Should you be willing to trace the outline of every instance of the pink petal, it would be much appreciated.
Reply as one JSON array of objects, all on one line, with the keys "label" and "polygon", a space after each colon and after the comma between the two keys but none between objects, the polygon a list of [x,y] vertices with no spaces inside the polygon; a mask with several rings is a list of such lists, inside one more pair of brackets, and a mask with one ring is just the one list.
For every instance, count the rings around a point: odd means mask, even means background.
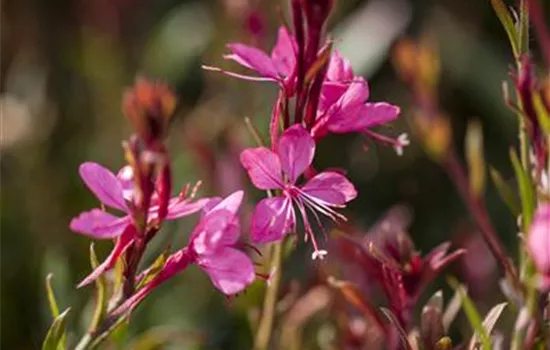
[{"label": "pink petal", "polygon": [[277,152],[279,156],[283,170],[289,179],[290,183],[294,183],[297,179],[312,163],[315,151],[315,142],[307,130],[301,125],[297,124],[286,130],[281,136],[278,143]]},{"label": "pink petal", "polygon": [[[190,202],[187,200],[179,198],[171,198],[168,208],[168,213],[165,219],[175,219],[180,218],[184,216],[190,215],[199,211],[209,202],[209,198],[200,199],[196,201]],[[155,214],[157,209],[158,211],[158,206],[156,206],[151,209]]]},{"label": "pink petal", "polygon": [[240,158],[241,164],[246,170],[253,184],[258,188],[264,190],[282,188],[281,166],[279,158],[274,152],[264,147],[246,149],[241,153]]},{"label": "pink petal", "polygon": [[335,50],[332,54],[330,60],[328,68],[326,75],[327,80],[334,81],[344,82],[353,80],[354,76],[350,63],[347,59],[343,58],[338,50]]},{"label": "pink petal", "polygon": [[122,187],[114,174],[104,167],[96,163],[90,162],[85,162],[79,168],[79,172],[81,177],[88,187],[96,196],[101,202],[108,206],[127,212],[128,210],[127,206],[124,200],[123,191]]},{"label": "pink petal", "polygon": [[319,114],[324,114],[330,107],[336,103],[347,90],[349,85],[337,82],[324,82],[321,91],[319,106],[318,111]]},{"label": "pink petal", "polygon": [[527,239],[527,246],[538,270],[545,274],[550,274],[550,204],[546,203],[539,206],[536,211],[535,216],[531,225]]},{"label": "pink petal", "polygon": [[306,184],[300,189],[308,195],[322,201],[328,205],[342,205],[356,198],[357,192],[353,184],[344,176],[336,172],[326,171],[318,174],[306,183]]},{"label": "pink petal", "polygon": [[242,201],[243,195],[243,191],[236,191],[219,203],[204,215],[191,235],[190,241],[190,245],[195,253],[202,255],[214,254],[216,251],[225,246],[234,245],[237,241],[240,234],[240,227],[236,213]]},{"label": "pink petal", "polygon": [[233,53],[223,56],[227,59],[231,59],[244,66],[257,72],[262,76],[276,79],[278,76],[277,72],[270,57],[262,51],[256,48],[237,43],[227,45],[232,52]]},{"label": "pink petal", "polygon": [[78,284],[77,288],[80,288],[89,284],[96,280],[100,275],[113,268],[116,262],[121,255],[130,247],[133,242],[134,237],[136,233],[135,229],[133,225],[128,225],[122,234],[118,239],[112,251],[103,263],[102,263]]},{"label": "pink petal", "polygon": [[366,103],[363,108],[362,114],[365,121],[364,127],[370,127],[385,124],[394,120],[395,120],[400,112],[400,108],[391,104],[384,102],[379,102],[375,103]]},{"label": "pink petal", "polygon": [[289,33],[287,28],[282,25],[279,29],[278,34],[277,41],[272,51],[271,57],[274,66],[280,75],[286,77],[292,74],[295,68],[296,62],[296,44],[293,37]]},{"label": "pink petal", "polygon": [[244,193],[242,190],[239,190],[234,192],[221,201],[220,201],[208,211],[213,212],[217,210],[225,210],[229,212],[233,215],[236,215],[239,208],[242,202],[243,197]]},{"label": "pink petal", "polygon": [[119,218],[100,209],[96,208],[89,211],[81,213],[78,217],[72,219],[70,226],[71,230],[98,239],[111,239],[120,236],[126,227],[131,221],[131,217],[127,216]]},{"label": "pink petal", "polygon": [[339,98],[326,112],[325,116],[321,117],[318,123],[326,125],[326,128],[333,132],[342,132],[357,131],[357,122],[360,121],[360,112],[364,106],[364,102],[368,96],[368,86],[366,82],[361,79],[350,84],[344,93]]},{"label": "pink petal", "polygon": [[283,236],[291,230],[295,223],[295,216],[293,207],[290,199],[286,197],[273,197],[264,199],[257,204],[251,222],[251,237],[254,242],[261,243],[271,242],[280,240]]},{"label": "pink petal", "polygon": [[254,267],[249,257],[245,254],[237,249],[227,247],[219,251],[215,255],[201,256],[197,259],[197,263],[209,276],[214,286],[226,295],[234,295],[244,290],[248,285],[254,281],[255,277]]}]

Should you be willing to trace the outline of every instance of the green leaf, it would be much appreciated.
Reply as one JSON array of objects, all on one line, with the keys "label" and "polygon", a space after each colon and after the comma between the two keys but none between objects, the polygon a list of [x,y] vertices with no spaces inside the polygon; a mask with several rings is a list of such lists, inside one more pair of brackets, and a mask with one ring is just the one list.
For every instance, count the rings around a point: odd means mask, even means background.
[{"label": "green leaf", "polygon": [[65,349],[65,337],[66,339],[65,331],[66,317],[71,308],[67,308],[67,309],[57,316],[54,320],[50,328],[47,333],[42,346],[42,350],[52,350]]},{"label": "green leaf", "polygon": [[144,273],[144,277],[140,281],[136,289],[137,291],[148,283],[161,271],[165,264],[170,254],[171,248],[169,247],[163,251],[155,260],[151,265]]},{"label": "green leaf", "polygon": [[518,50],[520,54],[528,54],[529,50],[529,22],[528,9],[527,5],[526,0],[522,0],[518,3],[520,3],[520,9],[519,20],[516,25],[517,27],[516,31],[518,34]]},{"label": "green leaf", "polygon": [[52,277],[53,279],[53,274],[51,273],[47,275],[46,280],[46,288],[49,307],[53,318],[57,318],[59,315],[59,310],[53,289],[51,283]]},{"label": "green leaf", "polygon": [[495,186],[501,198],[513,215],[516,217],[520,214],[521,210],[517,197],[515,193],[512,189],[506,182],[498,171],[493,168],[490,168],[490,175]]},{"label": "green leaf", "polygon": [[[506,302],[494,306],[486,315],[482,323],[485,330],[486,334],[491,334],[492,331],[496,323],[503,311],[507,304]],[[470,340],[468,349],[475,349],[477,344],[479,344],[480,340],[478,334],[474,334]]]},{"label": "green leaf", "polygon": [[550,134],[550,111],[547,110],[543,102],[541,94],[537,93],[534,93],[532,99],[533,99],[533,103],[538,120],[545,134]]},{"label": "green leaf", "polygon": [[516,175],[516,179],[519,187],[521,201],[522,205],[523,221],[523,228],[525,232],[527,230],[531,222],[534,213],[535,203],[535,191],[530,178],[525,172],[517,155],[515,151],[511,148],[510,156],[514,170]]},{"label": "green leaf", "polygon": [[465,153],[469,170],[469,182],[471,191],[475,196],[479,196],[482,194],[485,187],[485,171],[486,173],[483,151],[483,136],[481,124],[477,121],[473,121],[468,124],[465,143]]},{"label": "green leaf", "polygon": [[506,32],[513,51],[514,57],[519,57],[520,52],[519,45],[518,36],[515,25],[510,12],[502,0],[491,0],[492,6],[495,12]]},{"label": "green leaf", "polygon": [[[100,324],[107,312],[107,283],[105,277],[102,275],[95,280],[96,286],[96,306],[93,315],[91,323],[89,329],[89,333],[95,332],[97,328]],[[99,265],[99,263],[94,249],[94,245],[92,242],[90,245],[90,260],[92,269],[95,270]]]},{"label": "green leaf", "polygon": [[461,298],[463,311],[464,311],[471,326],[478,336],[481,341],[482,347],[485,350],[491,350],[491,344],[490,339],[484,327],[479,313],[473,301],[469,297],[463,286],[459,284],[459,283],[455,278],[449,277],[448,279],[448,283],[454,290],[458,292]]}]

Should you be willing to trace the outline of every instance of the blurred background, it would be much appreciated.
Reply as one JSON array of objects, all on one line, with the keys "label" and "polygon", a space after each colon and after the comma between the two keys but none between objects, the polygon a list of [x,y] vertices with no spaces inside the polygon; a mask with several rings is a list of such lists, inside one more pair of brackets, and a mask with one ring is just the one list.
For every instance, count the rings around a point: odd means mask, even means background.
[{"label": "blurred background", "polygon": [[[270,50],[278,26],[288,19],[287,1],[261,0],[5,0],[1,9],[1,144],[1,347],[7,349],[37,349],[51,321],[45,297],[44,278],[52,271],[54,288],[61,308],[71,306],[71,330],[78,336],[85,330],[93,289],[75,290],[76,283],[89,272],[88,239],[68,231],[69,219],[97,203],[78,177],[78,164],[90,160],[104,164],[115,171],[124,164],[121,142],[133,132],[121,112],[121,94],[139,75],[163,80],[175,87],[181,102],[170,131],[169,144],[174,161],[175,186],[203,179],[203,195],[224,194],[250,185],[236,162],[240,149],[253,143],[242,121],[248,115],[259,130],[265,130],[277,90],[270,84],[245,82],[201,70],[201,63],[235,69],[235,64],[221,60],[226,42],[239,41]],[[516,142],[516,119],[503,103],[501,88],[513,61],[506,37],[488,1],[422,0],[337,0],[328,26],[336,45],[351,62],[355,72],[369,79],[372,101],[387,101],[402,106],[402,117],[383,133],[394,136],[408,131],[411,99],[406,87],[397,77],[391,62],[392,49],[399,38],[430,35],[436,40],[441,56],[442,73],[439,93],[442,107],[452,119],[455,141],[461,151],[466,123],[474,118],[483,121],[486,161],[509,179],[508,147]],[[453,186],[439,166],[431,162],[413,136],[402,157],[359,136],[330,137],[319,146],[318,167],[346,167],[361,196],[350,205],[347,215],[364,231],[395,204],[404,204],[412,215],[410,232],[419,250],[425,252],[444,240],[469,249],[468,255],[447,270],[474,286],[471,291],[484,311],[498,298],[496,265],[488,253]],[[119,336],[120,347],[166,337],[175,349],[247,349],[251,343],[251,328],[264,288],[258,281],[243,295],[228,301],[213,289],[205,274],[193,268],[156,291],[134,314],[132,325]],[[485,194],[492,220],[512,255],[516,256],[514,220],[489,183]],[[297,283],[305,288],[316,279],[307,248],[300,246],[285,266],[285,288]],[[168,244],[184,245],[193,219],[169,225],[146,259],[151,259]],[[113,245],[101,241],[97,247],[102,258]],[[311,348],[324,348],[316,338],[312,336]],[[262,196],[250,188],[249,200]]]}]

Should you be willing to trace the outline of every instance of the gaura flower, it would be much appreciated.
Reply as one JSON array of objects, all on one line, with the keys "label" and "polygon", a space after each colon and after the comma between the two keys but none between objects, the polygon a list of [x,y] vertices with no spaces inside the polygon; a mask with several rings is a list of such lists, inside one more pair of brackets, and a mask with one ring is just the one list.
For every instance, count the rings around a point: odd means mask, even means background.
[{"label": "gaura flower", "polygon": [[336,51],[331,55],[325,81],[321,91],[320,101],[315,121],[311,129],[312,136],[317,139],[329,133],[340,134],[354,132],[361,132],[377,140],[392,145],[400,155],[404,146],[408,145],[408,140],[406,134],[401,135],[395,140],[373,132],[369,128],[386,124],[396,119],[400,111],[399,107],[385,102],[367,102],[369,95],[368,83],[361,77],[355,77],[350,63]]},{"label": "gaura flower", "polygon": [[226,295],[234,295],[244,290],[255,278],[254,267],[250,258],[241,251],[235,248],[240,232],[240,226],[238,221],[237,212],[243,197],[243,191],[237,191],[222,200],[213,200],[205,206],[203,215],[191,235],[189,245],[170,255],[162,269],[153,279],[113,312],[119,314],[132,310],[156,287],[176,274],[186,269],[189,264],[196,264],[205,271],[216,288]]},{"label": "gaura flower", "polygon": [[527,247],[538,271],[539,271],[541,278],[541,289],[550,289],[550,202],[539,205],[536,211],[535,216],[531,225],[527,239]]},{"label": "gaura flower", "polygon": [[288,95],[292,95],[294,80],[296,61],[296,53],[297,49],[295,40],[286,27],[280,26],[276,43],[271,52],[270,56],[259,49],[254,47],[239,43],[233,43],[226,45],[232,53],[224,55],[224,58],[232,60],[249,69],[256,71],[261,76],[250,76],[222,70],[215,67],[203,66],[204,69],[222,72],[227,75],[246,80],[259,81],[273,81],[277,82],[287,91]]},{"label": "gaura flower", "polygon": [[332,208],[344,208],[345,204],[356,197],[357,193],[352,183],[339,173],[329,171],[321,172],[301,186],[296,186],[296,181],[312,163],[315,151],[315,142],[304,127],[300,125],[294,125],[282,134],[274,151],[264,147],[246,149],[241,154],[241,163],[246,170],[253,184],[258,188],[264,190],[281,190],[281,195],[263,199],[258,203],[253,214],[251,232],[252,237],[255,242],[263,243],[281,240],[283,236],[295,227],[296,219],[295,205],[302,217],[306,234],[304,239],[310,238],[314,247],[313,259],[326,255],[326,251],[319,249],[310,223],[306,211],[310,211],[321,227],[318,212],[334,220],[338,219],[345,220],[344,216],[337,212]]},{"label": "gaura flower", "polygon": [[[108,258],[79,283],[78,288],[91,283],[106,271],[113,268],[117,260],[133,243],[135,238],[138,233],[133,222],[132,213],[134,190],[134,185],[131,167],[127,166],[122,168],[116,176],[107,169],[97,163],[87,162],[80,166],[79,171],[82,179],[103,205],[117,210],[125,214],[121,216],[116,216],[107,212],[102,208],[97,208],[84,212],[72,219],[70,226],[71,230],[98,239],[116,239],[115,245]],[[192,202],[182,196],[171,199],[168,206],[168,213],[165,219],[175,219],[198,212],[207,203],[209,199],[202,199]],[[148,221],[156,220],[158,214],[159,206],[155,203],[155,195],[149,213]]]},{"label": "gaura flower", "polygon": [[[95,208],[84,212],[72,219],[70,226],[71,230],[98,239],[110,239],[120,236],[129,224],[133,222],[132,215],[132,206],[133,182],[128,180],[128,168],[123,168],[117,177],[110,171],[97,163],[87,162],[80,165],[79,172],[82,179],[103,205],[121,212],[125,215],[119,216],[111,214],[100,208]],[[181,197],[170,198],[166,219],[175,219],[198,212],[209,200],[203,199],[192,202]],[[159,207],[154,203],[149,210],[149,221],[154,220],[158,214]]]}]

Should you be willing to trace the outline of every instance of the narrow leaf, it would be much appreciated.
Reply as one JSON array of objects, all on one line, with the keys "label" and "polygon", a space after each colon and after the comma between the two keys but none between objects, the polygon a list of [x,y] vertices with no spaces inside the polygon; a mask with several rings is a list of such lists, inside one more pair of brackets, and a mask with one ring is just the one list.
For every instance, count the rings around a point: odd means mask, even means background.
[{"label": "narrow leaf", "polygon": [[[492,331],[496,323],[507,304],[508,303],[504,302],[495,306],[488,312],[483,321],[483,326],[485,330],[486,334],[491,334]],[[470,340],[468,349],[475,349],[475,347],[480,341],[478,334],[474,334]]]},{"label": "narrow leaf", "polygon": [[520,214],[521,210],[520,206],[518,202],[518,198],[512,189],[506,182],[498,171],[493,168],[490,168],[490,174],[493,182],[501,198],[513,215],[516,217]]},{"label": "narrow leaf", "polygon": [[[106,314],[107,312],[107,283],[104,275],[102,274],[95,280],[96,286],[96,304],[93,315],[92,320],[89,327],[89,334],[95,331]],[[94,249],[94,245],[92,242],[90,245],[90,259],[92,270],[95,270],[99,265],[99,263]]]},{"label": "narrow leaf", "polygon": [[381,311],[395,328],[398,332],[399,337],[402,342],[404,347],[409,350],[413,350],[409,342],[408,341],[407,333],[406,332],[401,325],[394,314],[388,309],[383,307],[380,308]]},{"label": "narrow leaf", "polygon": [[147,270],[143,273],[143,277],[140,278],[136,290],[140,289],[153,279],[163,268],[170,254],[171,248],[169,247],[163,251],[155,260]]},{"label": "narrow leaf", "polygon": [[49,307],[53,318],[57,318],[59,315],[59,310],[53,289],[51,283],[52,277],[53,279],[53,274],[51,273],[47,275],[46,280],[46,288]]},{"label": "narrow leaf", "polygon": [[[452,298],[448,304],[443,315],[443,323],[446,334],[449,330],[450,326],[456,317],[461,308],[462,300],[460,293],[456,289]],[[467,292],[467,288],[463,285],[461,289]]]},{"label": "narrow leaf", "polygon": [[435,308],[439,310],[443,310],[444,299],[443,298],[443,294],[442,290],[439,290],[433,294],[427,302],[425,306],[430,306]]},{"label": "narrow leaf", "polygon": [[470,299],[462,285],[460,285],[456,279],[452,278],[448,278],[448,284],[460,294],[462,301],[462,307],[472,328],[478,335],[481,341],[482,348],[485,350],[491,350],[491,346],[490,339],[484,328],[481,318],[477,309],[473,301]]},{"label": "narrow leaf", "polygon": [[66,317],[71,308],[67,308],[67,309],[57,316],[54,320],[46,335],[46,336],[42,345],[42,350],[53,350],[64,349],[66,348],[64,343],[65,335],[65,331]]},{"label": "narrow leaf", "polygon": [[477,121],[468,123],[465,144],[465,152],[469,170],[469,177],[470,189],[475,196],[481,195],[485,187],[485,171],[486,173],[483,151],[483,136],[481,124]]},{"label": "narrow leaf", "polygon": [[[537,118],[543,130],[546,134],[550,134],[550,111],[547,110],[543,102],[541,94],[535,93],[533,96],[533,105],[535,109],[536,115],[537,113]],[[547,88],[550,89],[550,87]]]},{"label": "narrow leaf", "polygon": [[503,0],[491,0],[492,6],[495,12],[506,32],[515,58],[519,57],[519,46],[518,37],[515,25],[511,15]]},{"label": "narrow leaf", "polygon": [[523,221],[523,227],[526,231],[531,222],[533,215],[535,202],[534,204],[535,193],[530,177],[525,172],[521,164],[515,151],[511,148],[510,155],[511,159],[514,170],[516,175],[516,179],[519,187],[521,201],[522,205]]}]

